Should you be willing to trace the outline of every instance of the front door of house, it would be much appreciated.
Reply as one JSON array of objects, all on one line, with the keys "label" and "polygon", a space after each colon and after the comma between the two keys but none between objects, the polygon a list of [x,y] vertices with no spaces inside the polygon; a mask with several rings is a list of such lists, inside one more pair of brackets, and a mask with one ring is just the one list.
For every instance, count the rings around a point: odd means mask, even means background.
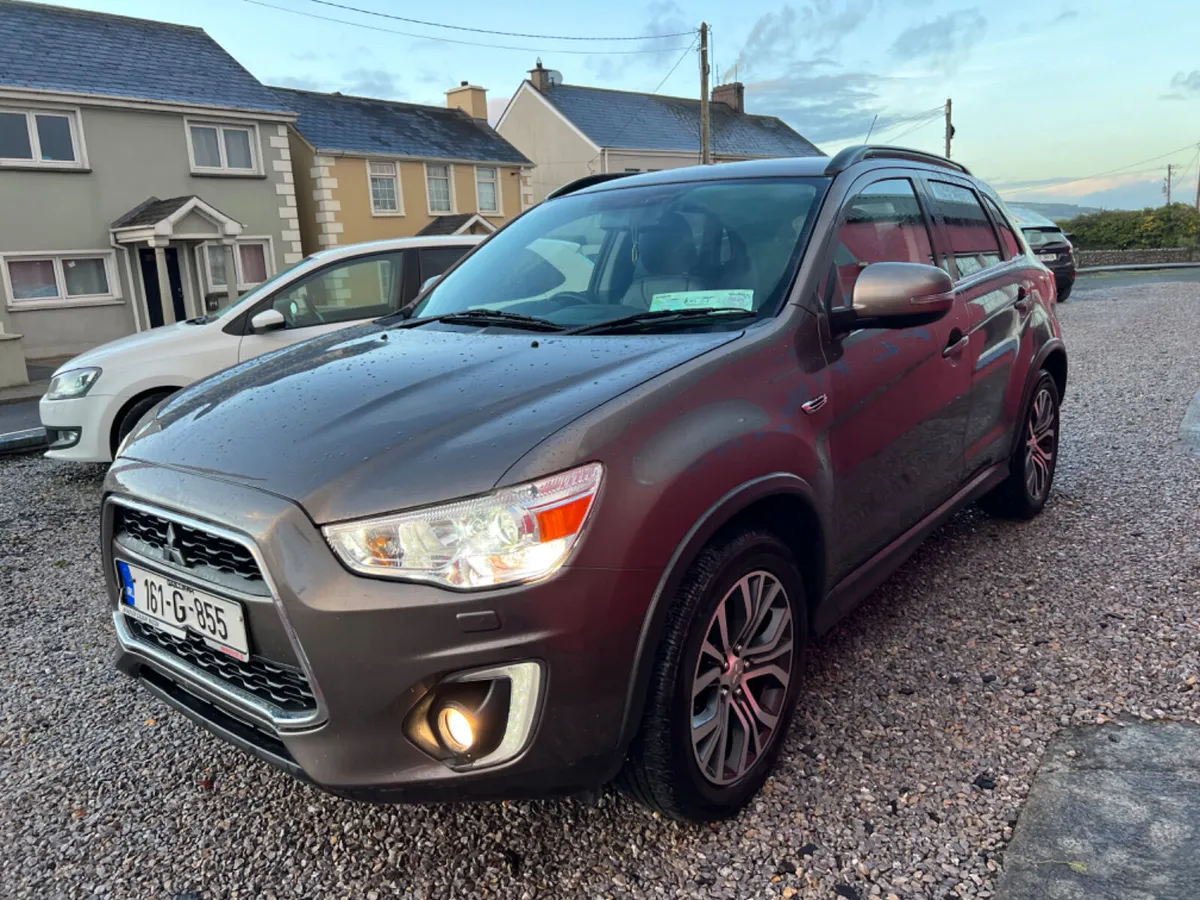
[{"label": "front door of house", "polygon": [[[165,320],[162,299],[160,290],[155,252],[154,248],[139,248],[138,255],[146,297],[149,319],[151,327],[161,327]],[[175,321],[180,322],[186,318],[186,313],[177,250],[173,248],[165,248],[165,253]]]}]

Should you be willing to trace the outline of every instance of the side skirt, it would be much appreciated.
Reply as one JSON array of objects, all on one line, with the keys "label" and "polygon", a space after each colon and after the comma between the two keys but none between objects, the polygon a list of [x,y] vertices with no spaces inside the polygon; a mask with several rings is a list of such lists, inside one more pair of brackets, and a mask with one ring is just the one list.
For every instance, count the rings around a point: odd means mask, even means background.
[{"label": "side skirt", "polygon": [[973,502],[999,484],[1007,477],[1009,468],[1007,461],[988,468],[978,473],[953,496],[835,585],[813,616],[813,629],[816,636],[828,632],[842,618],[851,611],[872,591],[886,580],[917,548],[929,535],[958,511]]}]

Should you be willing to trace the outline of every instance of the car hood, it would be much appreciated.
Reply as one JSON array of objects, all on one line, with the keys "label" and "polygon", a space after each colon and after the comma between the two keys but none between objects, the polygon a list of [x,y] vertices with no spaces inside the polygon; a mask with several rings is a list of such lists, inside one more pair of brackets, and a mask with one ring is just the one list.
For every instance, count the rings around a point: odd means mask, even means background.
[{"label": "car hood", "polygon": [[431,327],[391,330],[368,326],[321,337],[228,369],[177,394],[124,455],[130,458],[187,469],[265,490],[300,503],[318,524],[423,505],[489,491],[523,454],[574,419],[652,377],[737,338],[742,332],[664,335],[558,337],[544,334],[468,332]]},{"label": "car hood", "polygon": [[[180,353],[207,325],[180,323],[151,329],[123,337],[91,349],[73,358],[59,367],[58,372],[88,366],[98,366],[102,368],[115,357],[120,357],[123,364],[128,360],[136,360],[138,353],[157,356]],[[103,383],[98,381],[99,393],[103,393]]]}]

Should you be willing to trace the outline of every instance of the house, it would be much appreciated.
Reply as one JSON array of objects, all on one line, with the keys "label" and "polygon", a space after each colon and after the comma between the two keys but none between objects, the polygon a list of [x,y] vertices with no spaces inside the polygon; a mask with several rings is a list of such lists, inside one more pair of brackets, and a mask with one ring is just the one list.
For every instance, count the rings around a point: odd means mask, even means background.
[{"label": "house", "polygon": [[[554,189],[586,175],[603,172],[648,171],[694,165],[700,162],[700,100],[564,84],[558,72],[543,68],[540,60],[512,97],[495,129],[536,164],[531,180],[533,202],[540,202]],[[759,158],[823,155],[819,149],[776,117],[747,114],[744,108],[744,85],[736,82],[713,88],[710,106],[710,147],[714,163]]]},{"label": "house", "polygon": [[286,127],[295,117],[276,94],[260,83],[201,29],[14,0],[0,0],[0,327],[23,335],[26,358],[64,357],[126,334],[204,314],[302,257]]},{"label": "house", "polygon": [[465,83],[447,93],[447,107],[441,107],[281,88],[274,89],[281,105],[300,114],[290,131],[303,247],[309,253],[330,246],[376,239],[433,234],[490,233],[525,209],[531,203],[526,185],[530,161],[488,125],[485,89]]}]

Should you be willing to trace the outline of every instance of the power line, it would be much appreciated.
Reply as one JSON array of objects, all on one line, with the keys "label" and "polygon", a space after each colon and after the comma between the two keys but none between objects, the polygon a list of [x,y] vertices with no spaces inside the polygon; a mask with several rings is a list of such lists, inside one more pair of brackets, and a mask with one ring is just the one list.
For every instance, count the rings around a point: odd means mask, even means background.
[{"label": "power line", "polygon": [[1149,159],[1143,160],[1103,172],[1079,178],[1063,181],[1021,187],[1004,191],[1005,194],[1020,193],[1035,190],[1044,190],[1050,188],[1054,188],[1115,174],[1138,166],[1165,159],[1196,147],[1194,142],[1180,148]]},{"label": "power line", "polygon": [[612,37],[599,37],[548,35],[508,32],[439,23],[370,10],[328,0],[310,0],[320,5],[398,21],[425,26],[475,33],[500,36],[547,40],[598,41],[627,41],[650,40],[686,36],[694,34],[694,30],[681,32],[651,35]]},{"label": "power line", "polygon": [[[483,43],[415,33],[393,29],[316,14],[273,4],[262,0],[242,0],[249,4],[319,20],[360,28],[377,32],[393,34],[424,40],[453,44],[532,53],[543,52],[535,48]],[[587,50],[553,49],[555,54],[587,55],[628,55],[652,53],[667,53],[681,48],[669,47],[664,48],[633,50],[605,50],[599,51]]]},{"label": "power line", "polygon": [[919,124],[924,124],[934,116],[944,114],[944,106],[939,106],[922,112],[916,113],[903,117],[898,121],[884,127],[880,133],[880,137],[897,128],[901,128],[914,122],[915,120]]},{"label": "power line", "polygon": [[931,124],[937,120],[944,112],[944,108],[939,108],[936,112],[932,114],[925,119],[914,126],[895,136],[890,140],[898,141],[904,137]]}]

